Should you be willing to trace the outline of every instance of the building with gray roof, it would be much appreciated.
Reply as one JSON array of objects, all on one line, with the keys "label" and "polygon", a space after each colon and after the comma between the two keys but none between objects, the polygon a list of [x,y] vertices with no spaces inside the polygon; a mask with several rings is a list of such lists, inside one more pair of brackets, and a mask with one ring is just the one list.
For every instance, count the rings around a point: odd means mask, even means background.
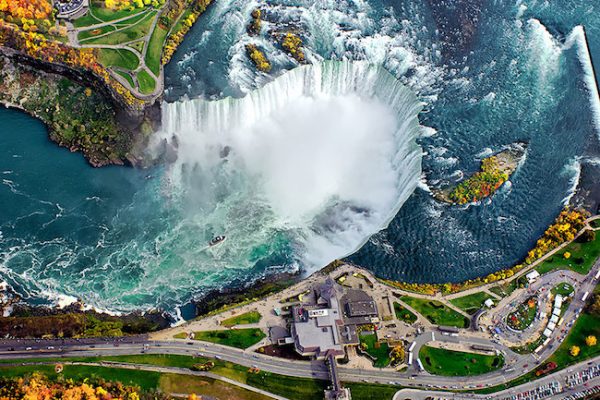
[{"label": "building with gray roof", "polygon": [[325,283],[316,288],[313,302],[292,307],[293,318],[291,332],[296,351],[303,356],[313,356],[318,359],[325,359],[329,353],[335,357],[343,357],[345,345],[359,345],[359,339],[356,326],[373,322],[373,318],[378,317],[377,308],[372,298],[362,290],[349,289],[345,290],[331,279],[327,279]]}]

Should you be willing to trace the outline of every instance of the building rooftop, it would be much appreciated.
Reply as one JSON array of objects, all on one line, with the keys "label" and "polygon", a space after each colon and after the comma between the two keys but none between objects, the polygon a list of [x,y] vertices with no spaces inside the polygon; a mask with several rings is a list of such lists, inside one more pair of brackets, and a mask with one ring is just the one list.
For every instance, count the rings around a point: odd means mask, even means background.
[{"label": "building rooftop", "polygon": [[533,280],[537,279],[540,275],[538,271],[536,270],[534,270],[526,274],[526,278],[531,282]]},{"label": "building rooftop", "polygon": [[292,312],[293,319],[292,334],[297,351],[302,354],[315,353],[318,357],[322,357],[329,352],[339,355],[343,354],[344,345],[353,344],[358,344],[359,340],[356,325],[370,323],[372,318],[378,315],[376,302],[363,290],[347,289],[345,290],[331,279],[314,289],[315,296],[313,300],[307,304],[293,307]]},{"label": "building rooftop", "polygon": [[347,312],[350,317],[365,316],[373,316],[377,315],[377,309],[374,301],[361,301],[357,302],[347,303]]},{"label": "building rooftop", "polygon": [[294,315],[301,313],[307,317],[296,318],[293,327],[293,334],[296,347],[302,353],[312,353],[323,354],[330,350],[343,353],[343,341],[338,330],[339,311],[334,309],[327,309],[327,314],[325,315],[310,318],[307,310],[300,307],[294,309]]},{"label": "building rooftop", "polygon": [[59,0],[54,2],[54,6],[55,6],[58,12],[57,16],[65,18],[65,17],[69,17],[73,16],[88,6],[88,0]]}]

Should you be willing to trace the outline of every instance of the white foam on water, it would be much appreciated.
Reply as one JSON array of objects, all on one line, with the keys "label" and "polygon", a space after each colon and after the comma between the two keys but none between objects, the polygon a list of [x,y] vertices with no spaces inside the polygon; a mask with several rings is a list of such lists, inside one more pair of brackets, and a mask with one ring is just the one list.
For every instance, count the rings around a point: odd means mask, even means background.
[{"label": "white foam on water", "polygon": [[567,163],[564,168],[563,172],[571,177],[569,181],[570,187],[562,201],[563,205],[568,205],[575,194],[576,193],[581,175],[581,162],[579,158],[574,158]]},{"label": "white foam on water", "polygon": [[[419,15],[419,7],[413,7],[411,20],[398,20],[393,10],[384,8],[375,10],[366,1],[302,0],[298,3],[291,4],[285,1],[264,2],[235,0],[223,0],[213,13],[208,25],[226,33],[226,38],[235,37],[228,53],[228,78],[231,86],[245,93],[263,85],[272,78],[256,70],[246,55],[245,44],[252,43],[263,49],[277,74],[297,63],[275,44],[269,32],[298,30],[304,42],[303,46],[306,59],[309,63],[320,63],[323,59],[348,60],[362,60],[382,65],[395,76],[400,78],[424,99],[430,101],[435,99],[444,74],[444,68],[437,65],[441,57],[435,44],[429,42],[425,19]],[[245,29],[250,20],[251,11],[259,6],[263,12],[264,16],[262,34],[255,36],[249,35]]]},{"label": "white foam on water", "polygon": [[538,81],[539,85],[547,85],[558,75],[560,68],[560,60],[562,52],[562,47],[560,44],[540,21],[536,19],[530,19],[526,22],[529,33],[527,40],[530,59],[530,64],[535,65],[539,75]]},{"label": "white foam on water", "polygon": [[571,32],[565,41],[564,48],[567,49],[571,48],[573,45],[577,45],[577,55],[583,70],[585,84],[589,93],[590,105],[593,116],[593,121],[596,128],[599,141],[600,139],[600,95],[598,91],[598,83],[597,83],[591,56],[588,46],[585,31],[583,26],[576,26]]},{"label": "white foam on water", "polygon": [[[270,239],[269,232],[287,232],[294,242],[297,257],[305,269],[313,270],[357,250],[375,233],[385,228],[419,183],[422,153],[415,141],[422,131],[416,117],[422,106],[411,91],[382,68],[371,64],[328,61],[320,64],[299,67],[279,77],[272,82],[240,99],[226,98],[215,102],[202,99],[166,104],[163,108],[163,129],[153,138],[157,142],[171,141],[174,134],[179,147],[178,160],[168,173],[174,191],[193,195],[189,201],[204,210],[215,210],[196,219],[222,226],[235,245]],[[255,224],[253,232],[243,232],[242,225]],[[226,148],[230,149],[224,160],[222,150]],[[241,215],[241,207],[252,215]]]}]

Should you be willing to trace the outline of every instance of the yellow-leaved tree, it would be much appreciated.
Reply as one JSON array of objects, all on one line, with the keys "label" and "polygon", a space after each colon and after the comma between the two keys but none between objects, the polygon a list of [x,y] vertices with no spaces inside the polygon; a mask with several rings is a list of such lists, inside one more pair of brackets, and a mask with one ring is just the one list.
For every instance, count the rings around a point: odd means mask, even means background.
[{"label": "yellow-leaved tree", "polygon": [[592,335],[590,335],[586,337],[585,340],[586,345],[590,347],[594,346],[597,344],[597,340],[596,336]]},{"label": "yellow-leaved tree", "polygon": [[570,348],[570,352],[571,356],[576,357],[580,354],[580,347],[575,345]]}]

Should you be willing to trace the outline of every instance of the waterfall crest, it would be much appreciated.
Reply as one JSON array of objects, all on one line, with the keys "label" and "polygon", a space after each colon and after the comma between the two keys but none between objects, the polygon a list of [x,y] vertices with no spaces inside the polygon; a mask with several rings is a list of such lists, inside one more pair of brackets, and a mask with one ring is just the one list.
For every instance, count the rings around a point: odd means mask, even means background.
[{"label": "waterfall crest", "polygon": [[[177,150],[177,159],[168,172],[171,192],[179,194],[185,201],[198,224],[210,224],[212,232],[225,234],[232,238],[224,246],[230,246],[231,264],[251,268],[257,263],[256,249],[265,247],[277,252],[273,246],[263,244],[278,236],[292,248],[291,259],[309,270],[321,267],[334,259],[349,255],[359,248],[375,233],[385,228],[416,187],[420,178],[422,152],[416,141],[422,132],[417,116],[423,106],[411,91],[381,67],[363,63],[328,61],[319,64],[302,66],[286,73],[242,98],[226,98],[216,101],[197,99],[163,104],[163,127],[154,139],[157,143],[170,142]],[[272,260],[273,253],[261,255]]]}]

